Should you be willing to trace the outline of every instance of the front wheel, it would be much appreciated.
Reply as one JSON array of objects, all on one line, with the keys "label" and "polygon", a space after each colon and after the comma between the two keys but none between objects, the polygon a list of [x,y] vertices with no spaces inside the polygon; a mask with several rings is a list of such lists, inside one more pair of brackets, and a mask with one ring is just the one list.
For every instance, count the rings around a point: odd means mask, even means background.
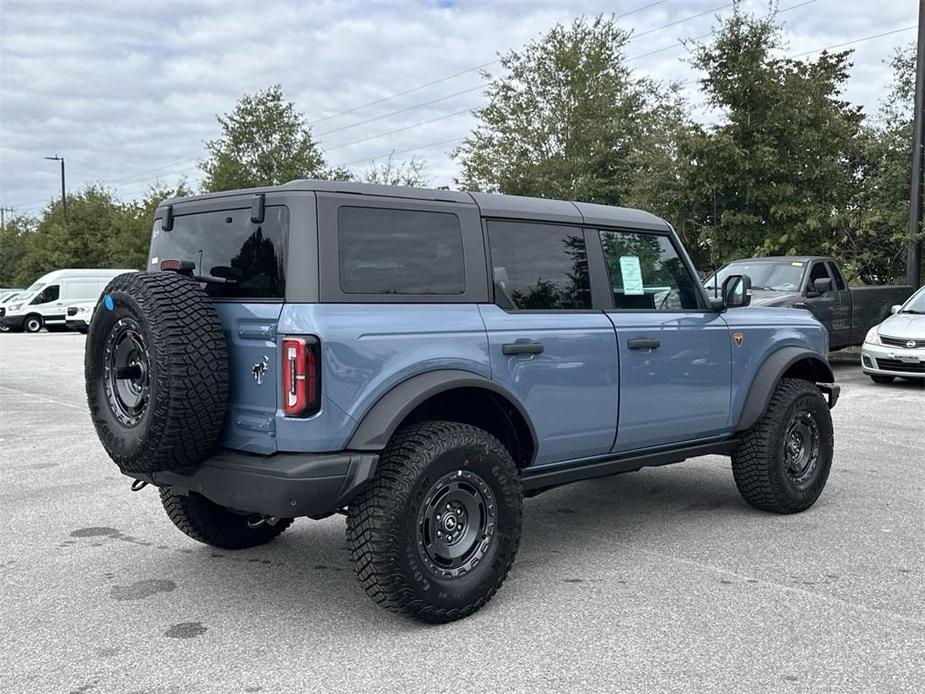
[{"label": "front wheel", "polygon": [[35,315],[31,315],[26,317],[23,323],[23,330],[28,333],[37,333],[43,328],[43,320],[41,316]]},{"label": "front wheel", "polygon": [[513,562],[519,544],[522,514],[522,492],[518,471],[507,449],[489,433],[467,424],[435,421],[413,424],[396,434],[383,452],[374,479],[348,511],[347,538],[357,577],[369,596],[383,606],[425,622],[442,623],[466,617],[484,606],[501,586]]},{"label": "front wheel", "polygon": [[732,467],[736,484],[741,495],[751,505],[762,510],[784,514],[800,512],[812,506],[820,495],[827,481],[833,457],[834,437],[830,411],[822,394],[814,384],[800,379],[785,378],[777,386],[762,418],[742,436],[740,443],[732,457]]}]

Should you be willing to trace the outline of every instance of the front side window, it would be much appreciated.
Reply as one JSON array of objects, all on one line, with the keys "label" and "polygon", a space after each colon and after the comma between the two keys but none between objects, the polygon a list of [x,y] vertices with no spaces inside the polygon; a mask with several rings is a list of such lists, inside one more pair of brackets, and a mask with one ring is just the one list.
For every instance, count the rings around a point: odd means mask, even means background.
[{"label": "front side window", "polygon": [[340,287],[345,294],[462,295],[466,288],[462,233],[458,216],[452,213],[363,207],[341,207],[338,211],[338,255]]},{"label": "front side window", "polygon": [[488,234],[494,281],[496,302],[504,308],[517,309],[550,310],[588,309],[592,307],[586,248],[581,230],[562,226],[522,222],[489,221]]},{"label": "front side window", "polygon": [[824,262],[817,262],[813,264],[808,280],[807,287],[811,291],[814,286],[814,282],[818,279],[829,279],[829,275]]},{"label": "front side window", "polygon": [[49,285],[30,303],[34,305],[49,303],[57,300],[60,295],[60,285]]},{"label": "front side window", "polygon": [[602,247],[609,274],[615,309],[671,311],[699,308],[696,285],[688,269],[667,236],[634,232],[600,231]]}]

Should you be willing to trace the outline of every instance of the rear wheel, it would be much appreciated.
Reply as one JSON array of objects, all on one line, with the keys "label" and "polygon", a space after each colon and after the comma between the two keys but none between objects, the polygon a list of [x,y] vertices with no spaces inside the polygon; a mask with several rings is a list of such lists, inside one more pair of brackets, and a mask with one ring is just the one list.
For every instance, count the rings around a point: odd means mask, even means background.
[{"label": "rear wheel", "polygon": [[518,471],[505,447],[487,432],[466,424],[433,421],[414,424],[397,433],[383,452],[374,479],[348,511],[347,538],[357,576],[369,596],[381,605],[420,620],[433,623],[447,622],[473,614],[490,600],[503,582],[516,555],[521,531],[522,494]]},{"label": "rear wheel", "polygon": [[261,517],[233,511],[217,504],[195,493],[184,495],[167,488],[161,488],[159,492],[162,503],[168,516],[178,529],[193,539],[210,546],[232,550],[244,549],[264,544],[274,539],[292,524],[292,519],[273,519],[268,523]]},{"label": "rear wheel", "polygon": [[881,384],[889,384],[894,382],[895,377],[886,375],[870,374],[870,377],[874,383]]},{"label": "rear wheel", "polygon": [[41,316],[32,314],[26,317],[23,323],[23,330],[28,333],[37,333],[42,329],[44,322]]},{"label": "rear wheel", "polygon": [[825,486],[832,462],[834,439],[830,410],[823,396],[813,383],[799,379],[785,378],[777,386],[762,418],[742,436],[740,443],[732,458],[732,467],[736,484],[743,498],[751,505],[762,510],[784,514],[800,512],[813,505]]}]

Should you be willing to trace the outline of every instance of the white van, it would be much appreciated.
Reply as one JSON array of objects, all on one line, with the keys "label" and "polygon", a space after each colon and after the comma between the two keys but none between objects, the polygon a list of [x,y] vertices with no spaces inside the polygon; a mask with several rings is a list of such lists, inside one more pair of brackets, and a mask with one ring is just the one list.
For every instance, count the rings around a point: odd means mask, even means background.
[{"label": "white van", "polygon": [[51,329],[65,328],[66,307],[71,304],[89,301],[97,301],[104,288],[113,277],[129,272],[136,272],[132,269],[62,269],[47,274],[39,279],[14,300],[0,309],[0,324],[14,331],[38,332],[44,325]]}]

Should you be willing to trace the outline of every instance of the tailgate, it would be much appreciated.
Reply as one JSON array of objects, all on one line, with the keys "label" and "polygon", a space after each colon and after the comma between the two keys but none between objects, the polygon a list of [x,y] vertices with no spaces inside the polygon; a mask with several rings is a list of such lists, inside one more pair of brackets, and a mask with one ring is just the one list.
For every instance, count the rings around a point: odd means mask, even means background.
[{"label": "tailgate", "polygon": [[216,302],[216,308],[224,329],[229,358],[229,404],[219,443],[224,446],[255,453],[274,453],[277,449],[275,435],[275,417],[278,406],[279,380],[278,362],[279,358],[276,330],[283,303],[258,303]]}]

